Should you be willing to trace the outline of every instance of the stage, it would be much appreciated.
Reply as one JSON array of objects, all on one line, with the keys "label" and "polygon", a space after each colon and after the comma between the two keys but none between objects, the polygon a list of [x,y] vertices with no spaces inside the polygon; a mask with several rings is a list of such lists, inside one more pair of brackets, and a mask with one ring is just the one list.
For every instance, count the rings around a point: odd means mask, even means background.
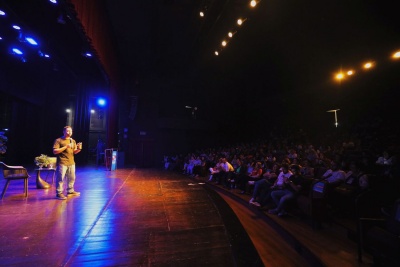
[{"label": "stage", "polygon": [[[35,184],[36,172],[28,170],[30,174],[28,198],[23,197],[23,181],[12,181],[0,205],[0,261],[2,266],[263,266],[258,254],[246,233],[226,203],[212,190],[207,189],[205,185],[178,174],[161,170],[137,169],[120,169],[113,171],[107,171],[103,168],[81,167],[77,166],[76,191],[81,192],[81,196],[71,197],[64,201],[56,199],[54,185],[48,189],[37,189]],[[222,217],[232,219],[227,228]],[[0,185],[2,189],[5,182],[2,177]]]},{"label": "stage", "polygon": [[[364,255],[364,263],[357,262],[357,245],[346,237],[346,231],[332,223],[319,230],[314,230],[306,220],[297,217],[281,218],[258,210],[247,203],[250,197],[208,182],[206,177],[192,178],[175,172],[155,169],[126,168],[108,172],[104,167],[86,166],[77,166],[77,180],[75,188],[82,195],[62,200],[56,200],[54,184],[48,189],[37,189],[35,167],[27,168],[30,174],[28,196],[24,198],[22,180],[12,181],[0,205],[0,266],[191,266],[331,266],[371,266],[370,256]],[[0,188],[2,189],[6,181],[1,177]]]}]

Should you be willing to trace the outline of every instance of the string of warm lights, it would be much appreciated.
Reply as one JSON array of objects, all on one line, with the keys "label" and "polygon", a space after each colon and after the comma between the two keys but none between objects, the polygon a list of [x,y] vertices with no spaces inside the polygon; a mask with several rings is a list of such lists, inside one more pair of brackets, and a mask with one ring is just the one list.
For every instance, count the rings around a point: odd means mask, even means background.
[{"label": "string of warm lights", "polygon": [[[341,70],[334,74],[334,79],[338,81],[344,80],[358,73],[359,70],[364,71],[373,69],[377,65],[377,61],[369,61],[362,64],[360,69],[356,71],[356,68],[350,68],[346,70]],[[240,28],[247,19],[248,18],[239,17],[236,22],[235,30],[229,31],[226,36],[228,36],[221,41],[221,47],[220,47],[214,51],[215,56],[219,56],[223,49],[226,48],[229,43]],[[391,56],[391,60],[400,60],[400,50],[395,52]],[[248,3],[251,8],[255,8],[261,0],[252,0]],[[201,18],[205,17],[207,9],[206,5],[200,12],[199,14]]]},{"label": "string of warm lights", "polygon": [[[356,74],[357,72],[359,72],[354,69],[350,68],[346,70],[341,70],[338,72],[334,74],[334,79],[338,81],[342,81]],[[364,62],[361,66],[360,70],[365,70],[363,71],[370,70],[375,67],[378,63],[375,61],[367,61],[369,62]],[[392,54],[390,57],[392,60],[400,60],[400,51],[397,51],[393,53]]]},{"label": "string of warm lights", "polygon": [[[236,21],[236,25],[235,30],[229,31],[226,36],[228,36],[221,41],[221,47],[215,50],[214,53],[217,56],[219,56],[222,50],[226,47],[233,37],[238,31],[241,26],[247,21],[247,18],[241,17],[239,17]],[[260,1],[261,0],[252,0],[248,3],[251,8],[255,8],[257,6]],[[199,12],[199,16],[202,18],[204,18],[206,14],[206,8],[205,8]]]}]

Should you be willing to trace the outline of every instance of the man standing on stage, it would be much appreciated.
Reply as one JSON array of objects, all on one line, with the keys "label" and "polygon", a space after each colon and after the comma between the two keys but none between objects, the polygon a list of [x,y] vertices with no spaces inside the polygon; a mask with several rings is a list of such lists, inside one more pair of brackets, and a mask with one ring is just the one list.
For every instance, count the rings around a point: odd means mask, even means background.
[{"label": "man standing on stage", "polygon": [[71,126],[65,126],[63,130],[63,136],[55,140],[53,147],[53,152],[58,158],[56,190],[56,198],[62,200],[68,199],[63,193],[64,189],[64,185],[65,176],[67,179],[67,196],[79,196],[81,193],[74,191],[75,175],[75,166],[74,155],[78,153],[82,150],[82,143],[76,143],[71,137],[73,132]]}]

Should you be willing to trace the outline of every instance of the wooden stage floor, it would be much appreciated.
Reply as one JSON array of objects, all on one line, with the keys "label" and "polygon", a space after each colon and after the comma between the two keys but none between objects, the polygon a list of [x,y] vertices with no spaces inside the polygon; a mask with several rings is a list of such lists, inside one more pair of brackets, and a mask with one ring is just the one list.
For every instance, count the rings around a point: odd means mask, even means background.
[{"label": "wooden stage floor", "polygon": [[[192,179],[177,173],[162,170],[129,168],[107,171],[103,168],[77,166],[77,176],[76,189],[82,196],[70,197],[65,201],[56,199],[54,185],[49,189],[36,189],[35,179],[36,173],[28,168],[30,174],[28,199],[23,197],[23,181],[12,181],[0,205],[0,266],[255,266],[330,266],[327,263],[301,253],[252,209],[200,180]],[[2,177],[0,184],[1,190],[5,182]],[[346,266],[357,266],[355,262]]]}]

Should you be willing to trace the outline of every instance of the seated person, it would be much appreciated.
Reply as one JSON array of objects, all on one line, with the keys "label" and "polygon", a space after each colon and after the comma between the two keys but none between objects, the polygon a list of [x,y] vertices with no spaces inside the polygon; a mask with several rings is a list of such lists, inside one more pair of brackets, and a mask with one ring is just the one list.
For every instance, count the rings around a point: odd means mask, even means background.
[{"label": "seated person", "polygon": [[249,181],[252,181],[254,185],[254,181],[260,180],[262,176],[263,171],[261,162],[256,162],[256,163],[254,167],[251,172],[248,175],[240,177],[240,180],[237,182],[239,189],[243,190],[239,193],[244,194],[245,194],[248,189],[247,186],[249,183]]},{"label": "seated person", "polygon": [[236,162],[237,167],[235,169],[231,176],[231,180],[230,181],[233,187],[236,187],[237,181],[238,181],[242,178],[239,177],[246,176],[248,173],[247,164],[240,159],[237,159]]},{"label": "seated person", "polygon": [[279,170],[279,165],[275,163],[271,170],[267,169],[263,175],[263,178],[257,181],[255,181],[253,190],[252,197],[249,202],[249,203],[258,207],[262,206],[261,205],[258,201],[258,197],[261,195],[273,185],[276,180],[278,175],[277,173]]},{"label": "seated person", "polygon": [[377,165],[391,165],[392,163],[392,158],[391,158],[389,153],[388,151],[384,151],[382,155],[383,156],[378,157],[377,161],[376,162]]},{"label": "seated person", "polygon": [[332,161],[330,167],[322,176],[320,180],[323,180],[328,182],[332,187],[336,186],[345,181],[346,175],[344,171],[340,169],[340,165],[336,162]]},{"label": "seated person", "polygon": [[304,160],[302,163],[302,165],[300,171],[303,177],[314,178],[314,169],[311,165],[309,160]]},{"label": "seated person", "polygon": [[283,189],[285,186],[285,180],[289,178],[293,173],[289,170],[289,165],[287,164],[282,164],[281,168],[279,169],[281,170],[278,176],[273,185],[266,190],[261,193],[259,197],[259,203],[261,208],[265,209],[270,199],[272,190],[276,190]]},{"label": "seated person", "polygon": [[210,167],[209,172],[210,170],[210,176],[208,181],[212,181],[215,180],[214,177],[214,175],[220,174],[218,173],[221,171],[222,165],[222,158],[220,158],[214,167]]},{"label": "seated person", "polygon": [[293,174],[289,177],[284,177],[284,186],[280,189],[275,190],[271,192],[271,196],[277,208],[267,211],[271,214],[276,214],[281,217],[287,214],[286,210],[289,203],[296,198],[302,189],[305,181],[303,177],[300,172],[300,165],[291,165],[291,171]]},{"label": "seated person", "polygon": [[346,177],[345,182],[341,184],[329,193],[327,198],[334,210],[342,215],[349,214],[351,215],[355,213],[354,206],[355,200],[358,195],[369,187],[368,177],[361,169],[361,164],[357,162],[351,162],[349,166],[350,170],[346,173]]},{"label": "seated person", "polygon": [[221,170],[218,175],[219,180],[218,182],[224,186],[229,187],[229,183],[233,172],[234,172],[234,168],[228,161],[225,157],[223,158],[222,159]]},{"label": "seated person", "polygon": [[355,193],[358,193],[363,191],[369,187],[369,184],[368,177],[361,169],[361,164],[357,162],[351,162],[350,167],[349,165],[350,170],[346,173],[346,177],[344,185],[355,188],[354,189]]}]

